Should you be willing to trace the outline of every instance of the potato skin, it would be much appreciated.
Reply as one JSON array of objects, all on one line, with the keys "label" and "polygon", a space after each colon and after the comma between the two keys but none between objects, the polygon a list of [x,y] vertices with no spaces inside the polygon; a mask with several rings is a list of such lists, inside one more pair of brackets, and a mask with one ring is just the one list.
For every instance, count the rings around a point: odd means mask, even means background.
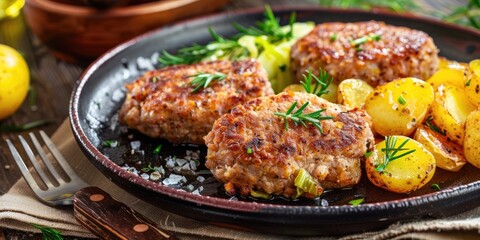
[{"label": "potato skin", "polygon": [[438,133],[426,126],[422,125],[417,128],[414,137],[414,139],[423,145],[434,157],[436,162],[436,166],[446,170],[451,171],[457,172],[465,165],[466,161],[463,152],[463,147],[451,141],[445,136]]},{"label": "potato skin", "polygon": [[467,72],[467,69],[459,67],[449,67],[441,69],[440,69],[431,76],[427,81],[427,83],[429,83],[434,87],[432,88],[437,89],[439,85],[444,84],[449,84],[454,85],[458,87],[463,87],[465,84],[465,80]]},{"label": "potato skin", "polygon": [[399,147],[401,143],[408,139],[410,140],[402,148],[415,149],[416,151],[405,156],[389,162],[383,171],[377,171],[376,167],[384,161],[385,152],[381,149],[386,147],[386,142],[385,140],[377,144],[371,156],[366,159],[365,166],[368,179],[375,185],[392,192],[401,193],[408,193],[416,190],[420,188],[430,181],[434,174],[435,170],[435,160],[432,154],[422,146],[423,145],[414,140],[404,136],[391,136],[398,138],[395,147]]},{"label": "potato skin", "polygon": [[466,96],[477,108],[480,107],[480,59],[478,59],[470,62],[469,67],[470,65],[470,70],[469,75],[466,80],[465,87],[464,86]]},{"label": "potato skin", "polygon": [[[430,84],[428,84],[421,80],[416,78],[402,78],[377,87],[367,98],[364,107],[367,112],[372,118],[372,126],[374,131],[383,136],[396,135],[411,135],[415,130],[417,125],[422,123],[434,98],[434,91]],[[401,95],[406,102],[402,105],[399,100]]]},{"label": "potato skin", "polygon": [[433,118],[433,122],[440,128],[445,131],[447,136],[453,141],[460,145],[463,145],[465,130],[465,121],[469,113],[476,109],[474,105],[468,100],[463,89],[453,85],[445,84],[441,84],[437,89],[435,93],[435,99],[431,107],[431,114]]},{"label": "potato skin", "polygon": [[464,146],[464,152],[466,160],[473,165],[478,168],[480,168],[480,114],[480,110],[477,110],[470,113],[466,120],[465,129],[465,138],[463,148]]},{"label": "potato skin", "polygon": [[351,109],[356,108],[362,108],[368,96],[374,89],[366,82],[362,80],[358,79],[346,79],[341,82],[338,87],[337,94],[337,101],[338,103],[346,106]]}]

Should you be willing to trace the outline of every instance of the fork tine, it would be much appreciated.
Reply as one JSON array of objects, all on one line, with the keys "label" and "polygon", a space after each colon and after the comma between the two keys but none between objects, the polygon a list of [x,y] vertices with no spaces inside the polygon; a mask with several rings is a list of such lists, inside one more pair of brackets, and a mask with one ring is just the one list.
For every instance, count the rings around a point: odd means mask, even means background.
[{"label": "fork tine", "polygon": [[31,132],[30,131],[29,135],[36,149],[47,168],[54,177],[59,183],[60,184],[65,183],[65,182],[62,177],[61,177],[48,159],[45,153],[45,152],[38,141],[35,135]]},{"label": "fork tine", "polygon": [[37,172],[41,179],[45,184],[48,187],[46,188],[51,188],[54,186],[53,185],[37,161],[33,152],[24,138],[20,135],[18,137],[23,147],[33,166]]},{"label": "fork tine", "polygon": [[32,189],[35,193],[43,191],[44,190],[40,189],[37,183],[29,171],[21,156],[13,144],[9,139],[6,139],[7,143],[14,159],[22,174],[28,184]]},{"label": "fork tine", "polygon": [[69,164],[58,150],[55,145],[42,129],[40,132],[40,134],[47,147],[48,147],[52,154],[61,166],[63,169],[71,179],[72,180],[75,178],[79,178]]}]

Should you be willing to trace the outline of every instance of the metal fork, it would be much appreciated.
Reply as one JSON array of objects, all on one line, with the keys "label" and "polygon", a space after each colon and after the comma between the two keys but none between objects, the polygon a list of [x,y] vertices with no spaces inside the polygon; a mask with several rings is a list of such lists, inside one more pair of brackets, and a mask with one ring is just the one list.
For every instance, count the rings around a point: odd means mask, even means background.
[{"label": "metal fork", "polygon": [[96,187],[91,187],[86,183],[76,174],[51,140],[44,131],[40,131],[40,135],[51,154],[71,180],[68,181],[61,177],[48,158],[36,137],[33,133],[29,133],[32,142],[41,160],[46,168],[59,184],[55,186],[46,174],[24,137],[20,135],[18,137],[26,153],[38,175],[48,189],[42,190],[30,172],[22,157],[11,141],[7,138],[7,143],[15,161],[27,183],[41,201],[46,204],[51,206],[74,205],[74,215],[77,220],[93,233],[102,239],[177,239],[172,234],[160,228],[153,222],[126,205],[113,199],[109,194]]},{"label": "metal fork", "polygon": [[58,162],[70,179],[69,181],[62,178],[47,157],[47,155],[41,146],[35,135],[33,133],[29,133],[30,138],[42,161],[50,173],[56,180],[59,184],[56,187],[48,177],[36,158],[32,150],[23,136],[19,135],[18,137],[23,147],[35,170],[47,188],[43,191],[33,177],[23,159],[11,141],[7,138],[7,143],[15,161],[27,183],[39,199],[44,203],[52,206],[69,205],[73,205],[74,194],[79,190],[88,186],[73,170],[51,140],[44,131],[40,131],[40,136],[56,161]]}]

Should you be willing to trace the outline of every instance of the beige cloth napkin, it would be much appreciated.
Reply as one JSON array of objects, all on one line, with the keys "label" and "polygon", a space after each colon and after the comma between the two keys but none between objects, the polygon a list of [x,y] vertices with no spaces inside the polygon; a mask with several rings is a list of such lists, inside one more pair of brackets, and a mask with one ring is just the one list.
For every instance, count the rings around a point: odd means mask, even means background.
[{"label": "beige cloth napkin", "polygon": [[[101,188],[109,193],[114,197],[136,210],[166,229],[173,232],[181,239],[206,239],[210,238],[225,239],[293,239],[293,237],[237,231],[208,224],[176,215],[163,210],[136,198],[121,189],[105,177],[89,162],[78,147],[71,130],[69,122],[65,121],[52,137],[52,139],[80,177],[90,184]],[[50,227],[61,231],[63,235],[83,237],[95,237],[78,223],[73,216],[73,208],[55,208],[39,203],[22,177],[7,193],[0,197],[0,227],[8,228],[26,231],[36,231],[28,224],[33,223]],[[465,213],[445,219],[395,224],[382,231],[350,235],[341,237],[346,240],[355,239],[480,239],[480,207]],[[320,236],[314,239],[335,239],[332,237]]]}]

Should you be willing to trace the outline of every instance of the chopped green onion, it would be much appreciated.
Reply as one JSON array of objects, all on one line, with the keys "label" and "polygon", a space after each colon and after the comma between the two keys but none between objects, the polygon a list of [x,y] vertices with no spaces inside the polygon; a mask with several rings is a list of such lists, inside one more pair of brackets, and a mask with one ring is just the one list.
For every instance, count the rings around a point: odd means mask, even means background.
[{"label": "chopped green onion", "polygon": [[162,167],[161,166],[159,167],[152,167],[151,162],[149,162],[148,166],[141,169],[143,172],[156,171],[161,171]]},{"label": "chopped green onion", "polygon": [[297,198],[303,194],[304,193],[308,193],[316,197],[320,195],[321,193],[322,192],[318,190],[318,184],[316,180],[304,169],[300,169],[294,181],[294,184],[297,188],[297,195],[294,197]]},{"label": "chopped green onion", "polygon": [[330,42],[331,40],[333,42],[334,40],[335,42],[338,36],[336,33],[333,33],[330,38]]},{"label": "chopped green onion", "polygon": [[351,45],[357,47],[358,47],[363,44],[369,41],[379,41],[381,38],[381,34],[369,34],[371,35],[361,37],[350,41]]},{"label": "chopped green onion", "polygon": [[369,157],[374,153],[372,151],[368,151],[365,153],[365,157]]},{"label": "chopped green onion", "polygon": [[465,86],[470,86],[471,82],[471,78],[469,78],[465,84]]},{"label": "chopped green onion", "polygon": [[349,204],[353,206],[357,206],[364,202],[364,198],[360,198],[358,199],[354,199],[348,202]]},{"label": "chopped green onion", "polygon": [[439,191],[440,190],[442,189],[440,188],[439,184],[435,183],[431,185],[432,188]]},{"label": "chopped green onion", "polygon": [[114,140],[106,140],[102,142],[103,146],[112,148],[113,147],[119,146],[118,145],[118,141]]},{"label": "chopped green onion", "polygon": [[398,98],[398,102],[403,105],[407,104],[406,103],[406,101],[404,97],[402,96],[404,95],[400,95]]},{"label": "chopped green onion", "polygon": [[270,199],[271,197],[271,195],[266,193],[262,191],[256,191],[252,189],[250,193],[251,193],[251,196],[257,198]]},{"label": "chopped green onion", "polygon": [[153,153],[158,155],[161,151],[162,147],[162,144],[160,144],[154,149]]},{"label": "chopped green onion", "polygon": [[253,152],[252,148],[247,148],[247,154],[252,154]]}]

